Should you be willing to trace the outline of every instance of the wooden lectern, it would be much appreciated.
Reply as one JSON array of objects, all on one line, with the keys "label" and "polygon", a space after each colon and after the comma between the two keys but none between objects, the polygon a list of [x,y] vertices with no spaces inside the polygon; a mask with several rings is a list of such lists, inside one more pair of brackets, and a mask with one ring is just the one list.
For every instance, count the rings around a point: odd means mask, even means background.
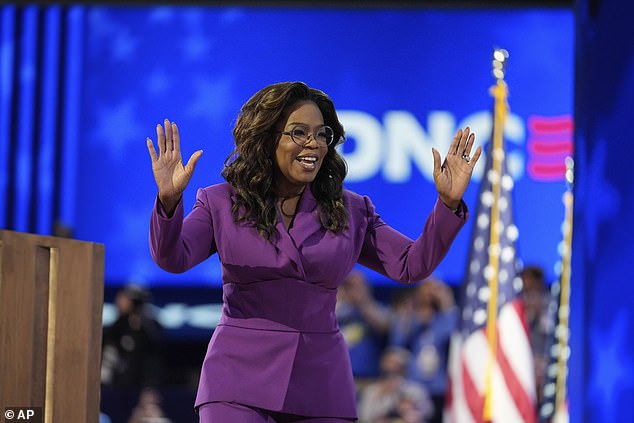
[{"label": "wooden lectern", "polygon": [[99,419],[100,377],[104,264],[104,245],[68,239],[0,230],[0,411],[4,413],[6,407],[41,407],[44,423],[97,423]]}]

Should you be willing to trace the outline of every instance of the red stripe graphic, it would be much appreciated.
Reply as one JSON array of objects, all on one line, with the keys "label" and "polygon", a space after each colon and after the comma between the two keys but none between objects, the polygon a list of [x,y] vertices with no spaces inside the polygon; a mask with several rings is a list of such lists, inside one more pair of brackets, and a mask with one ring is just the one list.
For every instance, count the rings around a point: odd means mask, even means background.
[{"label": "red stripe graphic", "polygon": [[529,152],[533,154],[554,155],[571,155],[573,151],[573,143],[571,139],[564,140],[542,141],[538,141],[534,139],[528,139],[528,148]]},{"label": "red stripe graphic", "polygon": [[530,132],[549,134],[555,133],[568,132],[572,134],[574,127],[574,122],[571,115],[565,115],[561,116],[530,116],[528,119],[528,127]]},{"label": "red stripe graphic", "polygon": [[545,181],[552,181],[561,180],[565,178],[566,167],[565,163],[554,163],[554,164],[530,162],[528,165],[528,173],[533,179]]},{"label": "red stripe graphic", "polygon": [[527,121],[529,132],[527,147],[528,158],[527,163],[527,172],[532,179],[542,181],[556,181],[564,179],[566,168],[565,161],[567,157],[572,155],[574,150],[573,137],[574,123],[570,114],[560,116],[530,116]]}]

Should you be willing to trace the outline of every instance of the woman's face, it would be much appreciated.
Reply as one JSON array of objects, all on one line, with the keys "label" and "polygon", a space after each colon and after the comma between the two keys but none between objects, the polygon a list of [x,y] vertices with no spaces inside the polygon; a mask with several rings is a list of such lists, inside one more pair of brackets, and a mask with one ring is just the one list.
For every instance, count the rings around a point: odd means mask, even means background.
[{"label": "woman's face", "polygon": [[324,120],[321,111],[313,101],[304,101],[294,105],[282,129],[283,132],[288,132],[299,127],[311,134],[303,147],[295,143],[290,135],[282,134],[275,152],[275,161],[280,172],[277,177],[278,195],[283,196],[293,195],[301,191],[301,189],[314,180],[328,151],[328,147],[319,145],[313,136],[324,126]]}]

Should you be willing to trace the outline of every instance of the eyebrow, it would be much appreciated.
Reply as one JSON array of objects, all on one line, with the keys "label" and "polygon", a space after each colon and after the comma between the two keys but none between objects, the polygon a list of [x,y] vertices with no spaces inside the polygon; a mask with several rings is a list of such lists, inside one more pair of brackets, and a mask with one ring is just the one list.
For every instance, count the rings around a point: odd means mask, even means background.
[{"label": "eyebrow", "polygon": [[[286,124],[288,125],[286,126],[291,125],[302,125],[300,126],[310,127],[309,125],[303,122],[290,122]],[[326,126],[328,126],[324,123],[321,124],[316,127],[320,128]]]}]

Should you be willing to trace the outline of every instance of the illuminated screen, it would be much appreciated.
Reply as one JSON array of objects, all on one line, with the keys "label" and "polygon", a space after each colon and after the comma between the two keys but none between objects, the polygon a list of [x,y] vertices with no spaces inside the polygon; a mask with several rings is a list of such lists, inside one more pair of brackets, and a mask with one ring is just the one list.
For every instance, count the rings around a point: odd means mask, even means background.
[{"label": "illuminated screen", "polygon": [[[507,76],[510,113],[505,130],[508,163],[515,181],[513,196],[520,260],[544,266],[554,276],[564,210],[561,198],[565,188],[562,169],[564,157],[572,152],[573,50],[573,12],[561,9],[366,9],[171,7],[89,7],[86,12],[79,161],[75,227],[77,237],[106,244],[106,284],[114,285],[137,281],[152,286],[170,284],[220,286],[221,268],[215,256],[184,274],[175,276],[159,269],[150,258],[147,238],[150,214],[156,191],[144,138],[155,138],[154,126],[166,117],[179,123],[185,159],[198,148],[205,150],[184,198],[186,211],[191,209],[197,188],[221,182],[220,170],[232,146],[231,130],[240,106],[259,89],[275,81],[300,80],[331,95],[348,135],[342,148],[349,170],[346,187],[370,196],[383,220],[412,238],[417,237],[436,198],[432,175],[432,145],[444,154],[456,129],[468,125],[477,133],[477,143],[487,144],[491,134],[492,87],[491,62],[494,47],[506,48],[510,54]],[[472,226],[477,220],[473,215],[436,273],[450,283],[461,283],[465,270]],[[482,158],[464,200],[474,212],[484,162]],[[373,273],[367,273],[375,285],[390,282]]]}]

